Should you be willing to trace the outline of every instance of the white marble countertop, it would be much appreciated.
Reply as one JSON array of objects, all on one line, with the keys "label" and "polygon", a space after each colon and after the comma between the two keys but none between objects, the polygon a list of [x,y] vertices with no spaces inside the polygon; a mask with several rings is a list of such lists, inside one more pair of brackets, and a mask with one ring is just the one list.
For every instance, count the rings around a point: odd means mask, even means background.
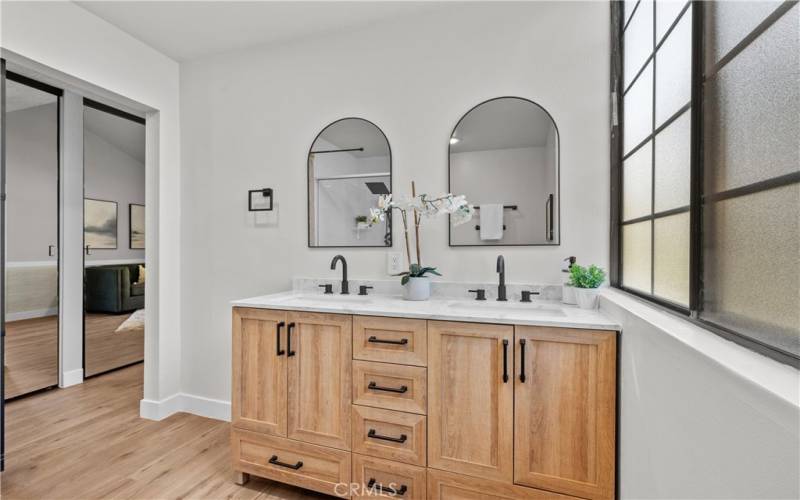
[{"label": "white marble countertop", "polygon": [[334,294],[325,296],[322,292],[290,291],[233,301],[231,306],[297,311],[439,320],[490,323],[610,330],[620,330],[617,323],[596,310],[585,310],[553,300],[534,299],[531,303],[486,301],[480,301],[440,297],[433,297],[427,301],[405,301],[400,295],[377,294],[367,296]]}]

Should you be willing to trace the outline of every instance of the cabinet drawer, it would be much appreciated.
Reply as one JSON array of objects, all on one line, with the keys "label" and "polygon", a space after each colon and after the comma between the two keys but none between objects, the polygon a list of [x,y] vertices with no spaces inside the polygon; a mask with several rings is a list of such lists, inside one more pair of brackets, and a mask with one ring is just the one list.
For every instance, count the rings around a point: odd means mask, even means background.
[{"label": "cabinet drawer", "polygon": [[[340,483],[349,483],[351,475],[351,453],[343,451],[252,432],[232,429],[232,451],[233,469],[239,471],[332,495],[337,495],[336,485]],[[338,493],[342,493],[345,488],[340,485]]]},{"label": "cabinet drawer", "polygon": [[363,361],[353,361],[353,403],[361,405],[376,407],[421,414],[425,414],[427,407],[427,394],[426,369],[422,367],[407,366]]},{"label": "cabinet drawer", "polygon": [[427,485],[428,499],[433,500],[581,500],[577,498],[542,490],[518,486],[512,484],[473,477],[432,469],[427,469]]},{"label": "cabinet drawer", "polygon": [[421,366],[427,366],[427,340],[426,336],[427,324],[426,320],[359,316],[355,316],[353,324],[353,355],[355,359]]},{"label": "cabinet drawer", "polygon": [[397,461],[420,466],[426,466],[426,417],[421,415],[354,405],[352,413],[352,421],[353,451],[365,455]]},{"label": "cabinet drawer", "polygon": [[422,500],[426,499],[426,472],[424,468],[381,459],[353,454],[353,470],[352,474],[353,482],[358,488],[359,495],[354,495],[354,498],[360,498],[383,497]]}]

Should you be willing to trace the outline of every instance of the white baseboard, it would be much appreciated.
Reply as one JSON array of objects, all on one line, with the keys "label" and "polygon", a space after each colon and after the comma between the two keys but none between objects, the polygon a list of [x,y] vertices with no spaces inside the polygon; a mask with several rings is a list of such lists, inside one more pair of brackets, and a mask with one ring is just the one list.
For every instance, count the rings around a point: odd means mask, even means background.
[{"label": "white baseboard", "polygon": [[177,412],[182,411],[181,398],[181,394],[179,393],[159,401],[144,399],[140,400],[140,416],[143,418],[153,420],[161,420]]},{"label": "white baseboard", "polygon": [[38,318],[57,315],[59,311],[58,306],[53,308],[48,308],[44,309],[23,311],[10,313],[6,312],[6,322],[18,321],[22,320]]},{"label": "white baseboard", "polygon": [[184,393],[179,393],[159,401],[143,399],[140,402],[140,417],[152,420],[161,420],[179,412],[183,412],[214,419],[226,421],[230,421],[231,417],[231,411],[230,402],[226,401],[213,399]]},{"label": "white baseboard", "polygon": [[218,400],[189,394],[181,394],[183,401],[183,411],[192,414],[219,420],[227,421],[231,421],[231,405],[229,401]]},{"label": "white baseboard", "polygon": [[83,369],[75,369],[77,370],[66,371],[61,374],[61,381],[58,387],[64,388],[83,383],[84,377]]}]

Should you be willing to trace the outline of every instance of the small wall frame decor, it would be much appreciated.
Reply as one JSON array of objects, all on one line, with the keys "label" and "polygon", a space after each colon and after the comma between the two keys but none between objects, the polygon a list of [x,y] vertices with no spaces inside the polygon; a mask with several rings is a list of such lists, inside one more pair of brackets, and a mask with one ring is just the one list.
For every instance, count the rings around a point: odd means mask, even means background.
[{"label": "small wall frame decor", "polygon": [[261,188],[263,189],[249,190],[248,193],[248,211],[269,211],[273,210],[273,192],[272,188]]},{"label": "small wall frame decor", "polygon": [[117,249],[118,215],[118,206],[117,202],[111,201],[99,200],[86,198],[84,201],[84,246],[93,249]]},{"label": "small wall frame decor", "polygon": [[129,204],[129,249],[145,249],[145,206],[138,204]]}]

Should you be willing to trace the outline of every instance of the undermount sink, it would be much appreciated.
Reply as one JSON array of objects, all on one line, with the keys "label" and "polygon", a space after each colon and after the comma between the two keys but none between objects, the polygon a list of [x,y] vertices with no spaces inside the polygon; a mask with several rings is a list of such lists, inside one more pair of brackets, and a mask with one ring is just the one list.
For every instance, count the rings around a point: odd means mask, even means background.
[{"label": "undermount sink", "polygon": [[454,309],[469,310],[482,310],[496,312],[518,312],[525,311],[526,313],[539,314],[553,316],[564,316],[564,312],[560,307],[550,305],[531,303],[505,302],[490,301],[472,301],[468,302],[451,302],[447,306]]}]

